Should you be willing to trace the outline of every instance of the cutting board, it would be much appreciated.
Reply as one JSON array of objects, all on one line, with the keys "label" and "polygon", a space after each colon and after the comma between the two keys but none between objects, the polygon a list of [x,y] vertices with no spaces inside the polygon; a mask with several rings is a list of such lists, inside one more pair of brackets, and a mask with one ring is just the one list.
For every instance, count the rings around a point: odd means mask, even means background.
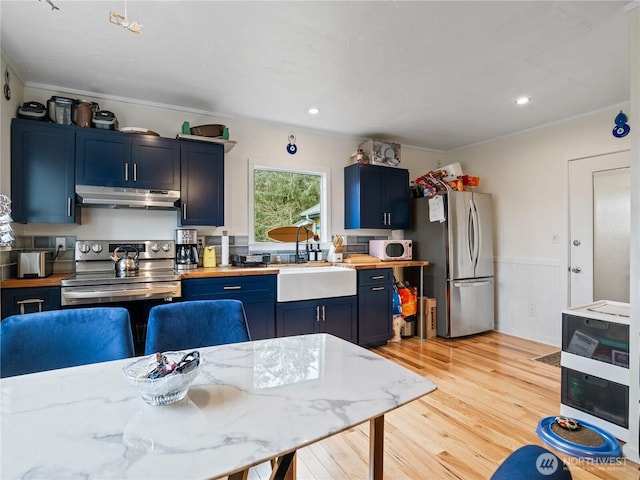
[{"label": "cutting board", "polygon": [[381,259],[365,254],[351,254],[345,258],[344,258],[343,262],[346,263],[356,264],[363,263],[376,263],[381,261]]},{"label": "cutting board", "polygon": [[[286,226],[284,227],[278,227],[271,230],[267,232],[268,237],[274,241],[285,242],[296,242],[296,234],[299,227],[293,226]],[[300,228],[299,235],[299,241],[305,241],[313,238],[314,233],[304,228]]]}]

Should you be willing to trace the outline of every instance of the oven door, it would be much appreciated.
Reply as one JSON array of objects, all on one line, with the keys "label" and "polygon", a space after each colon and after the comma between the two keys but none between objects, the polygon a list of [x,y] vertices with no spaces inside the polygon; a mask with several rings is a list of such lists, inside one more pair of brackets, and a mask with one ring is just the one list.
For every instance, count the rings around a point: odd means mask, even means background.
[{"label": "oven door", "polygon": [[61,306],[94,304],[154,299],[162,299],[169,300],[177,297],[181,297],[181,281],[162,282],[146,282],[126,284],[116,284],[85,286],[62,287],[61,292]]}]

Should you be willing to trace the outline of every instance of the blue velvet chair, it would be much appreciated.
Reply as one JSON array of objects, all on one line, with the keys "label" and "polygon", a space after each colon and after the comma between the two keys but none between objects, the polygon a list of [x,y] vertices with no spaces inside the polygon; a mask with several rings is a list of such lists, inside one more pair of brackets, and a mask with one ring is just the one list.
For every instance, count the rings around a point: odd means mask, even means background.
[{"label": "blue velvet chair", "polygon": [[47,311],[7,317],[0,324],[0,377],[6,377],[87,364],[127,358],[135,355],[129,313],[124,307],[98,307]]},{"label": "blue velvet chair", "polygon": [[149,315],[145,347],[145,354],[152,354],[158,352],[185,350],[207,346],[211,346],[249,341],[250,337],[246,316],[242,302],[237,300],[200,300],[173,303],[156,306],[151,309]]},{"label": "blue velvet chair", "polygon": [[547,449],[537,445],[526,445],[511,453],[494,473],[490,480],[571,480],[572,476],[567,465],[558,457]]}]

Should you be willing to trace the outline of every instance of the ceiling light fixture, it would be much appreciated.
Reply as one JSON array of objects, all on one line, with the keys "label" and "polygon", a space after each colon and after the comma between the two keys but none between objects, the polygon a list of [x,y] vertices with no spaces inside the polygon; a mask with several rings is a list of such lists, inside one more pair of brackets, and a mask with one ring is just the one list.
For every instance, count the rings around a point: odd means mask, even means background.
[{"label": "ceiling light fixture", "polygon": [[127,0],[125,0],[125,12],[124,16],[110,10],[109,18],[109,22],[113,24],[121,26],[136,34],[141,34],[140,29],[144,26],[137,21],[129,22],[127,14]]},{"label": "ceiling light fixture", "polygon": [[517,98],[515,101],[516,105],[525,105],[531,102],[531,98],[522,96],[522,97]]},{"label": "ceiling light fixture", "polygon": [[312,115],[317,115],[319,113],[319,109],[316,107],[312,107],[308,109],[308,113]]}]

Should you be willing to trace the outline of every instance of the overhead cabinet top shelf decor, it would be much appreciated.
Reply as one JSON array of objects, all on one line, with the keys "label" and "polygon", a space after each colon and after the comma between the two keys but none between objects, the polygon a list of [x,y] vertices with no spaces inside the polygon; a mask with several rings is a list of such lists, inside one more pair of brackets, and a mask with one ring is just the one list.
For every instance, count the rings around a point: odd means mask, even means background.
[{"label": "overhead cabinet top shelf decor", "polygon": [[201,136],[186,134],[178,134],[176,138],[181,139],[200,141],[213,143],[220,144],[224,146],[224,152],[227,153],[238,143],[236,141],[221,139],[223,138]]}]

